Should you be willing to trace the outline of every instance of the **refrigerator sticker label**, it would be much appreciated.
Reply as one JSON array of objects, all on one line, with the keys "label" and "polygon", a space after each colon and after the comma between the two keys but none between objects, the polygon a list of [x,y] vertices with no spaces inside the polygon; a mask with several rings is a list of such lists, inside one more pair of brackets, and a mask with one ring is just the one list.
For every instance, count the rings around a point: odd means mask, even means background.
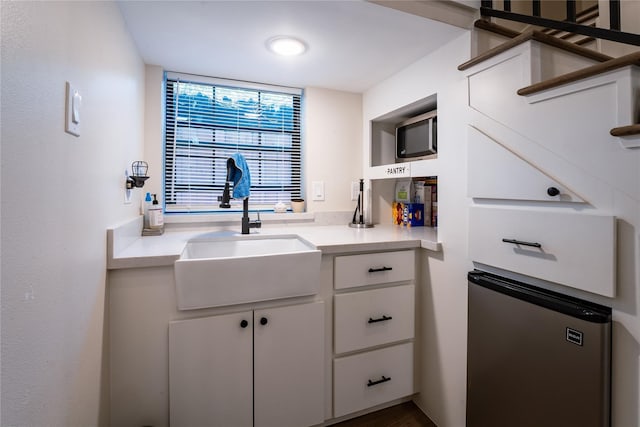
[{"label": "refrigerator sticker label", "polygon": [[583,333],[581,332],[567,327],[566,330],[566,339],[567,341],[577,345],[582,346],[583,344]]}]

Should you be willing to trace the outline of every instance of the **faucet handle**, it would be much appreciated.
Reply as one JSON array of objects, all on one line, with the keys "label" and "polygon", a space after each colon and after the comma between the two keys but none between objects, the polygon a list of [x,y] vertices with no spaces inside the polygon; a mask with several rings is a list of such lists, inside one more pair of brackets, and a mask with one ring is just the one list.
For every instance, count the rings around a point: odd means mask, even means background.
[{"label": "faucet handle", "polygon": [[254,221],[250,221],[249,227],[252,228],[261,228],[260,212],[258,210],[257,215],[258,219]]}]

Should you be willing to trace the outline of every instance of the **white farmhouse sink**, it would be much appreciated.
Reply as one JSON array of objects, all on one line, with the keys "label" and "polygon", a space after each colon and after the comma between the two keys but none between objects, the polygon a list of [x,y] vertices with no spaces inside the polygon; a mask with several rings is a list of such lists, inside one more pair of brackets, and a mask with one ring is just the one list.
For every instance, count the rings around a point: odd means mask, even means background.
[{"label": "white farmhouse sink", "polygon": [[310,243],[296,235],[235,235],[210,233],[189,241],[180,257],[174,264],[178,309],[187,310],[316,294],[319,289],[319,277],[321,253]]}]

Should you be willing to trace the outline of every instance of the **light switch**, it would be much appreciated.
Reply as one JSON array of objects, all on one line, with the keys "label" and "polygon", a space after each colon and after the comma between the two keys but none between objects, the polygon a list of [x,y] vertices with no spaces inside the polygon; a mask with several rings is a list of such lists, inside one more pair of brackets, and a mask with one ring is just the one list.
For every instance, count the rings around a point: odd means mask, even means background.
[{"label": "light switch", "polygon": [[73,135],[78,136],[80,135],[80,112],[82,100],[82,96],[76,88],[68,82],[66,82],[66,114],[65,131]]},{"label": "light switch", "polygon": [[313,182],[312,183],[312,200],[317,201],[323,201],[325,197],[324,194],[324,182],[322,181],[315,181]]}]

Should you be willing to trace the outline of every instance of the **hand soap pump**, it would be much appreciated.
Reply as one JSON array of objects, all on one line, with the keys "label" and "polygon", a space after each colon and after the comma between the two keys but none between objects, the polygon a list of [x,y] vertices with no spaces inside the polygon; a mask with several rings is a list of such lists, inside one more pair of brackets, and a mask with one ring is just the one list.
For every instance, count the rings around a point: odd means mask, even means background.
[{"label": "hand soap pump", "polygon": [[157,195],[153,193],[153,200],[151,208],[149,210],[149,222],[150,228],[154,229],[158,229],[162,228],[164,223],[163,220],[163,214],[162,209],[157,199]]},{"label": "hand soap pump", "polygon": [[144,226],[142,234],[144,236],[159,235],[163,234],[164,228],[163,230],[164,223],[162,207],[160,205],[157,199],[157,195],[153,193],[153,200],[148,210],[148,226]]},{"label": "hand soap pump", "polygon": [[147,192],[144,200],[143,209],[143,228],[148,229],[150,224],[149,221],[149,210],[152,206],[152,202],[151,193]]}]

